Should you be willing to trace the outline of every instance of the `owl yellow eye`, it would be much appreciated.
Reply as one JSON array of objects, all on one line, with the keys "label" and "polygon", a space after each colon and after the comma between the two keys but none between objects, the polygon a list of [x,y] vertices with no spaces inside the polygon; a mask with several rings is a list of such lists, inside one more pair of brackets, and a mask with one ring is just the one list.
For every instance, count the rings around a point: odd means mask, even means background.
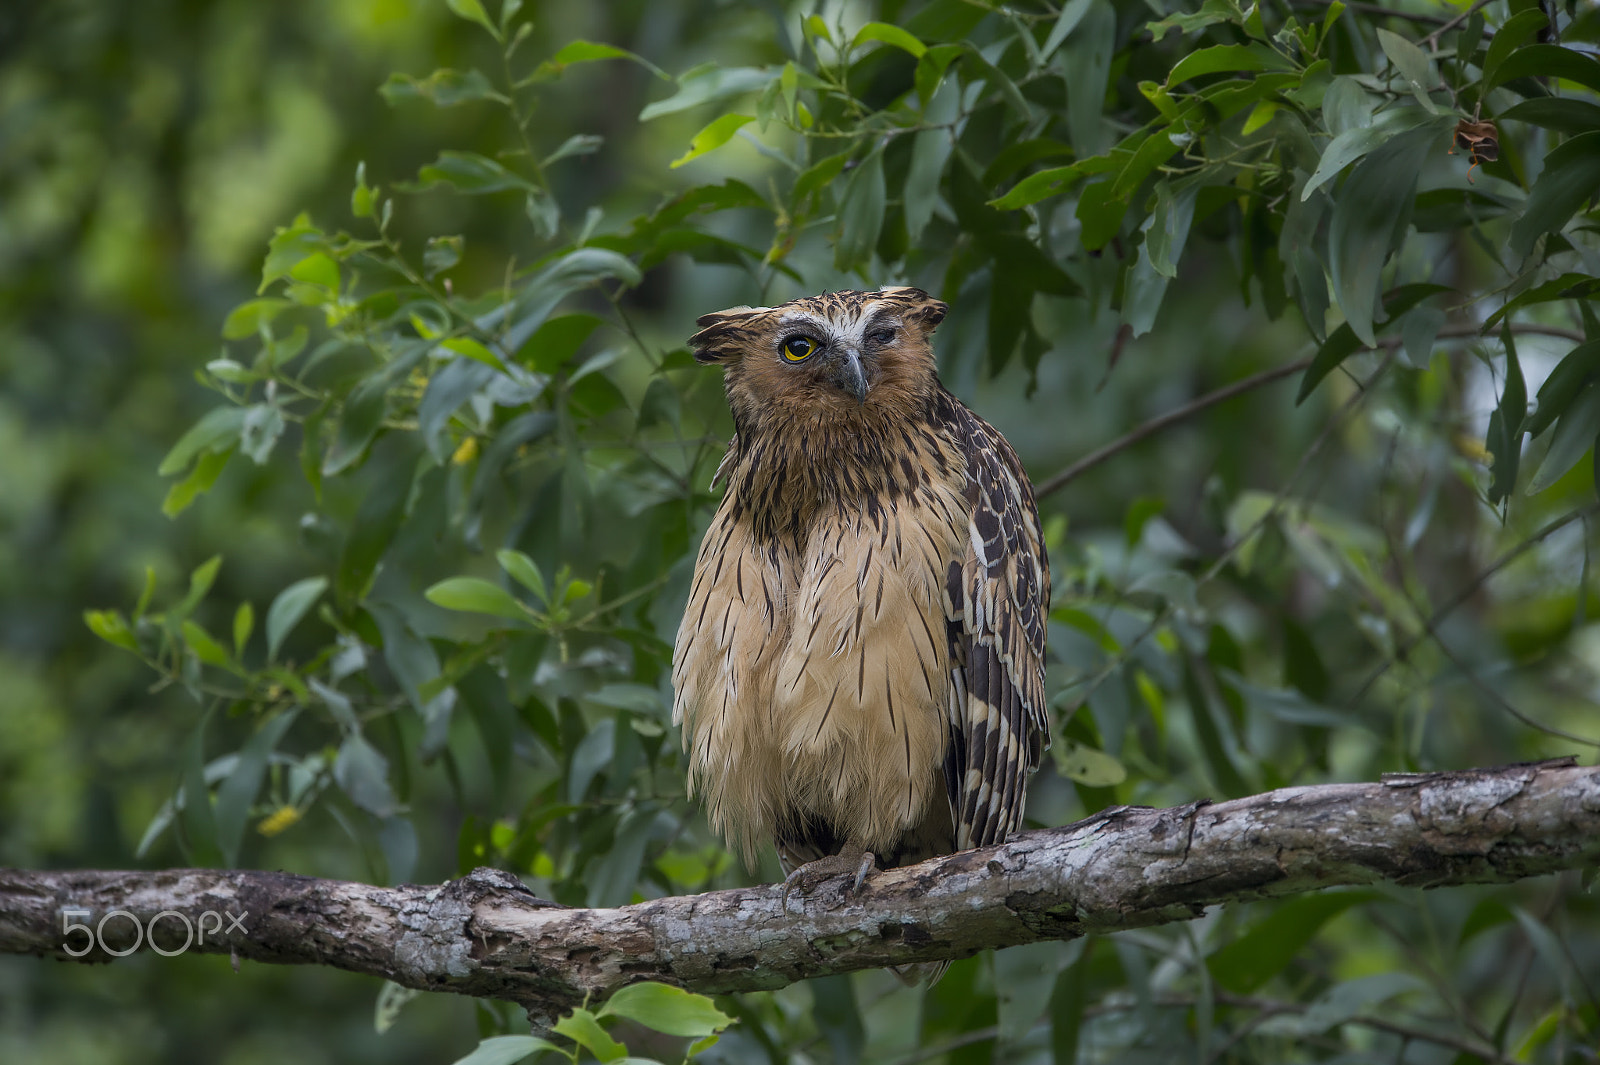
[{"label": "owl yellow eye", "polygon": [[809,337],[801,336],[795,336],[787,339],[783,344],[781,349],[783,357],[787,362],[796,363],[809,358],[817,349],[817,343]]}]

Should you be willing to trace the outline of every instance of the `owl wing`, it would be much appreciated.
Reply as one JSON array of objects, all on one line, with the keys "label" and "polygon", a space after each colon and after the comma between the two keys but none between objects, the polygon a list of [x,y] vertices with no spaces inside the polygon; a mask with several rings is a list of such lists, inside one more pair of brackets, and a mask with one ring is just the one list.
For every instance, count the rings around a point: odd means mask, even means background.
[{"label": "owl wing", "polygon": [[967,462],[965,497],[969,507],[966,557],[950,562],[947,578],[947,620],[953,677],[949,704],[950,744],[944,768],[959,851],[999,843],[1022,824],[1026,779],[1037,766],[1050,737],[1044,699],[1044,657],[1050,588],[1047,559],[1034,498],[1028,479],[1010,446],[995,429],[954,400],[950,427],[964,448]]}]

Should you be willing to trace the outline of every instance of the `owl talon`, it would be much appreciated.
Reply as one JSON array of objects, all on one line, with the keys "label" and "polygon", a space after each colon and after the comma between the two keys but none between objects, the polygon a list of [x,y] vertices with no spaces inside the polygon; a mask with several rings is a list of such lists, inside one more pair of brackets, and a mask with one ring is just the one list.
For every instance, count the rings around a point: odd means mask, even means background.
[{"label": "owl talon", "polygon": [[830,879],[843,875],[850,875],[854,878],[845,890],[845,894],[853,895],[858,893],[862,884],[875,865],[875,855],[869,851],[848,851],[824,857],[802,865],[795,869],[784,880],[780,897],[782,904],[786,905],[791,890],[797,889],[802,896],[811,895],[817,888]]}]

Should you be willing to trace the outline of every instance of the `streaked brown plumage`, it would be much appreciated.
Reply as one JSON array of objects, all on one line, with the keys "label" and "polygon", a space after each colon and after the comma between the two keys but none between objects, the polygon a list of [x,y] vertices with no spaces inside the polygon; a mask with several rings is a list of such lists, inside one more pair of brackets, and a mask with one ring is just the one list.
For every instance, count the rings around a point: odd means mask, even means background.
[{"label": "streaked brown plumage", "polygon": [[711,823],[752,865],[758,846],[773,838],[786,871],[831,855],[871,853],[886,867],[1001,841],[1021,824],[1025,783],[1049,740],[1043,689],[1048,570],[1034,499],[1025,474],[1007,441],[939,384],[929,340],[947,307],[915,288],[804,297],[774,308],[739,308],[704,316],[690,344],[699,362],[721,364],[737,432],[718,473],[726,491],[700,549],[674,657],[675,720],[683,725],[693,790],[703,796]]}]

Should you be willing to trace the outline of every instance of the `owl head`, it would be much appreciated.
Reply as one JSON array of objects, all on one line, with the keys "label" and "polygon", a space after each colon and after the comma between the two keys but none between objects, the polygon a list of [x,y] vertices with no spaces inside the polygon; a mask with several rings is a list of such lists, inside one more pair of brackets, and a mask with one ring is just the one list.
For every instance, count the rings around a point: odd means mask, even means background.
[{"label": "owl head", "polygon": [[913,287],[886,287],[876,291],[840,291],[796,299],[775,307],[739,307],[704,315],[696,322],[702,329],[688,340],[697,361],[726,366],[726,388],[735,414],[777,411],[785,407],[814,416],[829,414],[844,416],[897,407],[938,387],[930,336],[948,309],[944,303]]}]

